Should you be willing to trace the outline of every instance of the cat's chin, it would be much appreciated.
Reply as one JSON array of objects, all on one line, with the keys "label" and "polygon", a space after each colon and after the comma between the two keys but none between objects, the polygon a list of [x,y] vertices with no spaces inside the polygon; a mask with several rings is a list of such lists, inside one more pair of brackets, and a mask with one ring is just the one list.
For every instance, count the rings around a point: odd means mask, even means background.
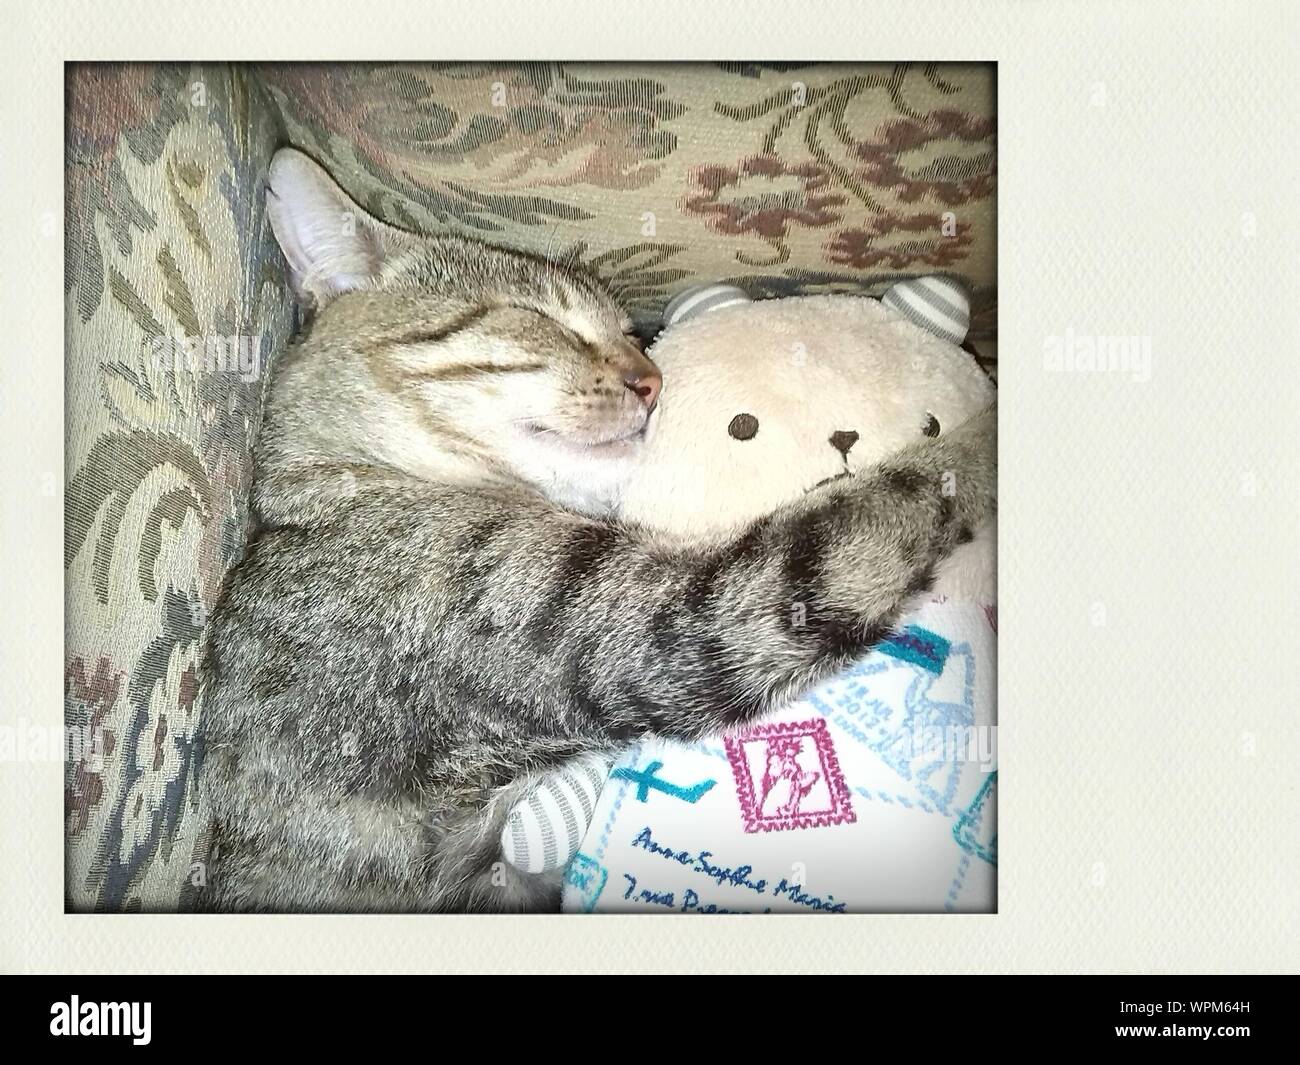
[{"label": "cat's chin", "polygon": [[632,434],[595,443],[554,433],[524,434],[514,442],[511,458],[513,467],[524,479],[538,487],[552,500],[570,509],[597,516],[611,516],[617,512],[624,490],[640,462],[650,431],[643,426]]},{"label": "cat's chin", "polygon": [[652,419],[647,417],[639,426],[628,430],[568,432],[551,428],[538,423],[526,423],[522,428],[530,441],[537,446],[570,452],[583,451],[611,455],[630,448],[637,449],[643,446],[648,436]]}]

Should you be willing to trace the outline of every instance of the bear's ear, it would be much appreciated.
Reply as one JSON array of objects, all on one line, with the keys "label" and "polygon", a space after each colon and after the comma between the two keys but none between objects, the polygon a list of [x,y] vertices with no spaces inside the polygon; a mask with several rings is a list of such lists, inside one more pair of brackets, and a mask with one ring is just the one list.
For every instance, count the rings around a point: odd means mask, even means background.
[{"label": "bear's ear", "polygon": [[934,275],[928,275],[896,283],[881,296],[881,303],[920,327],[956,345],[962,344],[969,330],[970,320],[969,300],[964,289],[951,279]]},{"label": "bear's ear", "polygon": [[663,322],[665,328],[710,311],[735,304],[753,302],[742,289],[732,285],[716,283],[693,286],[677,294],[665,307]]},{"label": "bear's ear", "polygon": [[354,202],[314,160],[292,148],[278,150],[272,160],[267,181],[267,208],[271,226],[289,267],[290,282],[298,298],[311,297],[318,305],[343,292],[364,286],[377,275],[387,257],[418,239],[379,221]]}]

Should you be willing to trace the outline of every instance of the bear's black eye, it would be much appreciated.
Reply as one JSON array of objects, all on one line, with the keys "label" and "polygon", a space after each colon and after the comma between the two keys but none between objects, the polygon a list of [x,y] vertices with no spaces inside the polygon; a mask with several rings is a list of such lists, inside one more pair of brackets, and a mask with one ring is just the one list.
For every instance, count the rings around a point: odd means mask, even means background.
[{"label": "bear's black eye", "polygon": [[759,427],[758,419],[753,415],[746,413],[739,413],[729,423],[728,429],[729,435],[738,440],[749,440],[755,436]]},{"label": "bear's black eye", "polygon": [[931,414],[927,412],[925,425],[923,429],[924,435],[928,437],[935,437],[939,435],[940,431],[940,425],[937,419]]}]

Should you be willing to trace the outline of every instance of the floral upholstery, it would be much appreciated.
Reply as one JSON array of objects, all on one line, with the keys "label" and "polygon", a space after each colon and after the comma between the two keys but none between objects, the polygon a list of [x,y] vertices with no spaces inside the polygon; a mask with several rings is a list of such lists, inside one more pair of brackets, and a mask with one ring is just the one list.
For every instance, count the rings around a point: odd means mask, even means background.
[{"label": "floral upholstery", "polygon": [[880,292],[899,277],[949,271],[973,288],[974,335],[991,335],[994,311],[995,127],[992,68],[986,65],[808,66],[741,64],[532,64],[508,66],[272,66],[259,69],[284,115],[290,141],[322,161],[359,202],[391,223],[428,232],[455,231],[589,264],[610,280],[640,321],[653,323],[672,292],[698,280],[732,280],[760,296],[816,291]]},{"label": "floral upholstery", "polygon": [[[196,667],[204,617],[214,604],[225,570],[241,551],[248,498],[251,442],[258,425],[263,376],[258,371],[291,331],[291,304],[265,214],[261,184],[279,137],[270,102],[247,73],[232,67],[72,66],[67,84],[65,573],[66,611],[65,724],[78,739],[66,769],[66,897],[70,909],[176,909],[201,882],[203,823],[193,785],[201,758]],[[182,340],[252,337],[255,357],[223,364],[200,349],[191,360]]]},{"label": "floral upholstery", "polygon": [[290,142],[317,157],[364,206],[394,224],[431,233],[454,232],[589,265],[609,281],[649,334],[671,294],[701,280],[731,280],[757,296],[826,291],[878,294],[899,277],[946,272],[972,292],[973,337],[995,339],[995,125],[992,68],[984,65],[811,65],[726,63],[681,65],[74,65],[67,82],[65,563],[66,569],[66,900],[73,910],[171,910],[189,908],[204,882],[205,823],[196,782],[202,764],[201,707],[196,672],[204,622],[246,537],[250,459],[268,367],[294,328],[293,308],[264,211],[264,175],[274,149]]}]

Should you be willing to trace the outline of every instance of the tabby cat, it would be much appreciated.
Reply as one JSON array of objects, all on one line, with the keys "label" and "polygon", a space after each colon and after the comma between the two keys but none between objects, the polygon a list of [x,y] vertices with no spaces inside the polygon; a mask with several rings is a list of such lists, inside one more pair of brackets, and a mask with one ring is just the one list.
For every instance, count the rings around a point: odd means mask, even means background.
[{"label": "tabby cat", "polygon": [[660,375],[627,335],[631,323],[597,282],[577,271],[462,240],[417,238],[366,216],[311,159],[287,149],[272,161],[268,209],[300,299],[316,308],[307,330],[274,371],[255,457],[254,531],[210,621],[204,662],[206,751],[203,778],[216,824],[208,903],[218,910],[304,911],[558,911],[558,875],[529,876],[504,863],[498,847],[504,816],[533,778],[584,752],[621,745],[648,732],[690,740],[748,722],[858,656],[881,638],[945,556],[994,508],[995,411],[910,448],[877,469],[826,483],[727,542],[687,548],[614,520],[619,491],[653,425]]}]

